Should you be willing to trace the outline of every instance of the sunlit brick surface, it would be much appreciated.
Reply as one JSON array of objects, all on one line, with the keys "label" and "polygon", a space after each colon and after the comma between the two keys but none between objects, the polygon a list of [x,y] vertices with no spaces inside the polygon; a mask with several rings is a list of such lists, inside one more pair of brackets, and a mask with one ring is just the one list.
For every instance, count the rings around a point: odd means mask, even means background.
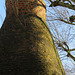
[{"label": "sunlit brick surface", "polygon": [[46,6],[44,1],[42,0],[6,0],[6,11],[7,15],[11,14],[13,12],[18,15],[20,16],[21,15],[34,14],[35,14],[40,17],[44,19],[45,21],[46,19],[46,7],[45,9]]}]

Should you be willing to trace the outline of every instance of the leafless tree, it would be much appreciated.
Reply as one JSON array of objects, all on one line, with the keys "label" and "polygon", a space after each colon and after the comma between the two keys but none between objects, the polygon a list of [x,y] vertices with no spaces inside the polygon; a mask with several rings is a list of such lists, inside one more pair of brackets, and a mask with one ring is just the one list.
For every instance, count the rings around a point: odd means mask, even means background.
[{"label": "leafless tree", "polygon": [[[62,1],[63,2],[59,1],[56,1],[46,0],[47,4],[48,2],[47,9],[47,22],[49,26],[51,32],[55,43],[59,53],[61,59],[63,64],[65,65],[64,68],[66,72],[67,75],[72,75],[73,74],[74,75],[74,72],[75,68],[74,70],[69,68],[69,67],[74,68],[70,65],[69,64],[70,62],[74,67],[75,65],[74,63],[75,59],[75,14],[74,16],[75,10],[74,12],[75,8],[74,9],[75,5],[69,3],[65,3]],[[68,64],[66,68],[65,62],[67,65]],[[70,71],[70,73],[68,72],[66,71]],[[68,0],[67,2],[69,2]],[[66,62],[64,61],[68,61]]]}]

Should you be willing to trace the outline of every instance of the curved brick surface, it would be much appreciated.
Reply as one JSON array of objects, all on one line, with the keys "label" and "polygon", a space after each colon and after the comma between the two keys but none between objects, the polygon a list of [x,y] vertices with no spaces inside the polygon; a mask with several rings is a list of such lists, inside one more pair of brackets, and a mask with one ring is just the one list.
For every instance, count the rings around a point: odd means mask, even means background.
[{"label": "curved brick surface", "polygon": [[14,14],[15,13],[20,16],[21,15],[31,14],[35,14],[40,17],[44,19],[45,21],[46,19],[46,6],[44,1],[42,0],[6,0],[6,11],[7,15],[8,15],[12,13],[14,10]]},{"label": "curved brick surface", "polygon": [[[63,67],[59,58],[59,56],[55,46],[51,35],[47,27],[47,24],[43,21],[40,19],[34,16],[26,16],[24,15],[31,14],[36,14],[36,15],[41,17],[42,19],[46,21],[46,15],[45,4],[43,0],[11,0],[6,0],[6,18],[2,27],[0,31],[0,75],[65,75],[63,68]],[[16,16],[15,15],[15,14],[19,16],[18,17]],[[19,19],[17,18],[22,17]]]}]

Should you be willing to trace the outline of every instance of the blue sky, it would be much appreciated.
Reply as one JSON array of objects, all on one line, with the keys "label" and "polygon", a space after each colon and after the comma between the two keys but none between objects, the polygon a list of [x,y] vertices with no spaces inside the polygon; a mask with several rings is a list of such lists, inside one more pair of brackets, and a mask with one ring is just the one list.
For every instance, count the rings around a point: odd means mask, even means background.
[{"label": "blue sky", "polygon": [[5,7],[5,0],[0,0],[0,29],[2,25],[6,15],[5,10],[6,12]]}]

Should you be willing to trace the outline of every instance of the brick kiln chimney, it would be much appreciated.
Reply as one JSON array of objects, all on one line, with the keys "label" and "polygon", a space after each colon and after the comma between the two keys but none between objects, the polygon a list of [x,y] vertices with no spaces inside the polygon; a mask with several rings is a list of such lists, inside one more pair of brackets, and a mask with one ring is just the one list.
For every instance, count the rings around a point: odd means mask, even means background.
[{"label": "brick kiln chimney", "polygon": [[[65,75],[64,70],[59,57],[57,50],[55,46],[49,29],[47,24],[46,23],[46,6],[44,1],[42,0],[6,0],[6,17],[4,22],[0,30],[0,75]],[[35,15],[37,16],[34,16]]]}]

